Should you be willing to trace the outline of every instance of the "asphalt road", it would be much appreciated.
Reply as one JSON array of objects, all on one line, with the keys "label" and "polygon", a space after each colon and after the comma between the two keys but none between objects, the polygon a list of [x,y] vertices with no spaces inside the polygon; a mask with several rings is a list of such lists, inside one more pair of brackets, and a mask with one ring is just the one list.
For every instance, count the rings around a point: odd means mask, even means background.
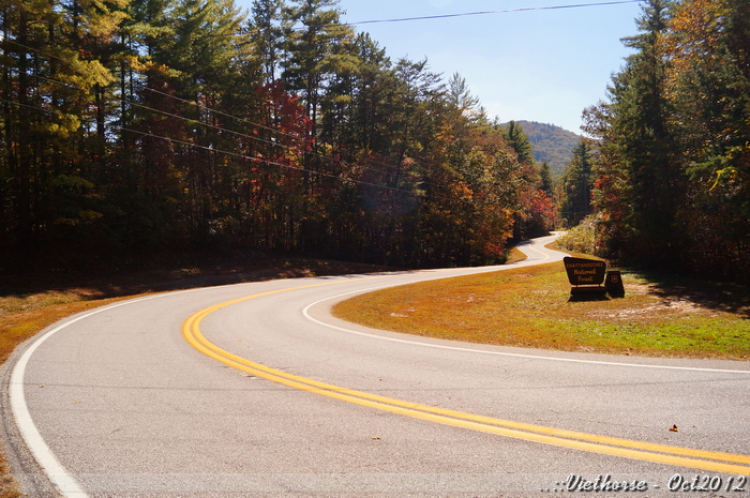
[{"label": "asphalt road", "polygon": [[686,496],[750,496],[750,441],[750,364],[742,362],[667,360],[551,352],[455,343],[366,329],[331,318],[327,311],[334,302],[373,288],[560,260],[563,255],[543,249],[545,238],[523,247],[531,258],[515,266],[283,280],[176,292],[120,303],[67,319],[20,348],[3,370],[3,422],[11,465],[30,496],[53,496],[57,487],[67,497],[292,497],[315,496],[335,497]]}]

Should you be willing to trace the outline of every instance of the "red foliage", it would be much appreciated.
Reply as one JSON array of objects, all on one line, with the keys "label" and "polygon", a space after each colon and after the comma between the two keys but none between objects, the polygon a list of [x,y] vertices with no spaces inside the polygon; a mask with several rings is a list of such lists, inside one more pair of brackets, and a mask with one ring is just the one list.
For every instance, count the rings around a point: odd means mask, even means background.
[{"label": "red foliage", "polygon": [[259,87],[258,91],[265,103],[266,111],[265,115],[267,122],[262,124],[279,131],[274,135],[278,141],[288,146],[292,146],[302,151],[311,151],[314,144],[312,136],[312,120],[307,116],[304,106],[300,103],[299,98],[286,91],[281,81],[276,81]]}]

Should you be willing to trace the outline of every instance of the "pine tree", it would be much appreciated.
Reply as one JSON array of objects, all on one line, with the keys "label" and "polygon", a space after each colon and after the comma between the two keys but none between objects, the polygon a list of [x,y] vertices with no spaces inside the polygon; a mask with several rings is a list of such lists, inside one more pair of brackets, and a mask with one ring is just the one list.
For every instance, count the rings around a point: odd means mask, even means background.
[{"label": "pine tree", "polygon": [[594,173],[591,158],[591,145],[587,139],[581,139],[573,151],[573,157],[567,166],[563,178],[563,198],[561,204],[562,214],[569,227],[576,226],[587,216],[592,213],[592,186],[594,179]]},{"label": "pine tree", "polygon": [[[317,126],[319,106],[330,75],[348,66],[354,67],[356,60],[336,50],[336,45],[353,36],[351,29],[338,21],[341,13],[336,7],[339,0],[298,0],[296,4],[284,8],[287,43],[286,49],[287,54],[282,64],[284,70],[283,77],[289,89],[300,92],[313,126],[313,140],[317,135]],[[301,25],[301,29],[292,29],[297,25]]]},{"label": "pine tree", "polygon": [[528,138],[521,125],[513,121],[508,123],[506,130],[506,135],[508,142],[518,156],[519,163],[533,163],[533,149],[531,143]]},{"label": "pine tree", "polygon": [[541,165],[539,170],[540,176],[540,184],[539,188],[546,193],[551,196],[553,193],[553,183],[551,171],[549,163],[545,161]]},{"label": "pine tree", "polygon": [[672,120],[681,148],[680,160],[689,177],[685,198],[689,201],[680,212],[678,218],[687,247],[683,251],[688,264],[695,268],[732,278],[750,278],[750,268],[745,262],[750,237],[750,107],[750,5],[746,1],[728,0],[711,1],[701,0],[685,0],[676,11],[669,31],[664,38],[664,46],[670,62],[667,73],[668,93],[674,116]]},{"label": "pine tree", "polygon": [[281,25],[281,12],[284,4],[283,0],[254,0],[248,25],[251,40],[261,60],[267,84],[272,83],[276,78],[276,72],[279,65],[279,59],[283,44],[283,29]]},{"label": "pine tree", "polygon": [[0,178],[7,179],[0,191],[0,211],[5,212],[0,230],[6,234],[5,247],[17,244],[15,253],[29,256],[39,251],[42,242],[55,240],[62,248],[78,242],[84,235],[97,232],[91,228],[102,215],[97,204],[97,185],[91,181],[98,179],[106,148],[105,124],[108,87],[113,80],[107,58],[113,52],[114,36],[124,16],[119,1],[93,2],[81,0],[69,2],[5,2],[2,11],[2,87],[5,104],[2,111],[3,149],[0,155]]},{"label": "pine tree", "polygon": [[684,197],[684,175],[675,157],[675,142],[669,123],[671,112],[666,96],[666,61],[660,39],[668,27],[671,4],[666,0],[649,0],[643,8],[643,14],[637,23],[642,33],[624,40],[626,45],[637,51],[627,59],[626,68],[615,77],[610,91],[612,102],[609,106],[610,122],[617,142],[619,166],[627,169],[629,215],[627,221],[633,234],[630,244],[630,256],[643,263],[665,267],[675,262],[674,251],[680,239],[676,223],[678,205]]}]

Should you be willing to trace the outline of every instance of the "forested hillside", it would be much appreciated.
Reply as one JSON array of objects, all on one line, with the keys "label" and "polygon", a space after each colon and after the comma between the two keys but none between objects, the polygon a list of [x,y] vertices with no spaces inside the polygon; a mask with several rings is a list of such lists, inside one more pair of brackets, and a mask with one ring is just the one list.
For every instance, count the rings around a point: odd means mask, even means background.
[{"label": "forested hillside", "polygon": [[0,266],[22,267],[56,258],[55,264],[88,266],[141,259],[177,251],[236,251],[296,254],[415,266],[488,263],[503,260],[508,238],[545,230],[554,214],[531,159],[519,152],[524,136],[508,137],[504,128],[489,122],[459,74],[447,79],[430,72],[426,61],[391,60],[375,40],[340,23],[336,0],[256,0],[248,18],[229,0],[28,0],[2,3],[0,139]]},{"label": "forested hillside", "polygon": [[635,51],[627,60],[623,70],[613,78],[608,101],[587,110],[587,132],[598,139],[592,158],[594,166],[593,204],[597,212],[598,246],[602,255],[656,268],[698,272],[716,279],[731,278],[747,283],[750,278],[750,78],[750,3],[746,0],[648,0],[638,22],[639,34],[623,41]]},{"label": "forested hillside", "polygon": [[541,123],[530,121],[517,121],[523,128],[533,146],[535,160],[539,163],[548,163],[552,174],[556,177],[561,176],[566,166],[573,157],[573,150],[577,145],[580,139],[579,135],[555,125]]}]

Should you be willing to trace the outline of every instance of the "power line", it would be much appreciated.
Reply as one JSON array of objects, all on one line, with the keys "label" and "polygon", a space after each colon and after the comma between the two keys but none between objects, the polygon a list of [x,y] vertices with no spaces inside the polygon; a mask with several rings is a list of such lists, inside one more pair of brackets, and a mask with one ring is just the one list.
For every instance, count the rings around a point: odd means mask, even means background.
[{"label": "power line", "polygon": [[411,197],[439,199],[443,200],[468,202],[467,199],[420,194],[395,187],[368,182],[320,172],[256,157],[234,152],[217,149],[211,146],[206,146],[186,141],[174,139],[146,132],[131,129],[121,126],[119,130],[151,137],[194,148],[222,154],[250,161],[256,163],[260,163],[300,172],[304,172],[326,178],[342,181],[346,183],[353,183],[373,187],[407,195]]},{"label": "power line", "polygon": [[[145,90],[212,112],[267,131],[292,138],[308,144],[313,143],[310,138],[289,133],[219,111],[193,101],[182,98],[150,88],[143,88]],[[212,128],[259,142],[265,143],[274,147],[279,147],[301,155],[316,157],[326,161],[341,164],[345,161],[331,157],[291,147],[271,140],[248,135],[204,122],[196,121],[203,126]],[[17,42],[13,40],[6,40],[18,46],[69,64],[70,60],[46,52]],[[195,121],[189,119],[127,100],[128,104],[152,111],[167,116],[187,121]],[[66,88],[82,92],[88,92],[79,87],[38,75],[30,75],[30,76],[57,84]],[[371,164],[377,164],[391,170],[399,167],[370,159]],[[372,170],[387,174],[386,170],[370,166],[355,165],[366,170]],[[439,182],[424,180],[420,184],[440,185],[446,186],[446,182]]]},{"label": "power line", "polygon": [[[161,110],[132,101],[123,99],[124,103],[169,117],[196,124],[251,140],[282,148],[300,155],[308,155],[329,162],[340,164],[349,164],[356,167],[388,174],[388,171],[376,167],[347,162],[342,160],[282,144],[269,139],[265,139],[232,130],[226,128]],[[184,142],[166,137],[154,135],[130,129],[120,126],[120,130],[138,133],[174,142],[223,153],[229,155],[259,161],[268,164],[306,172],[317,175],[390,190],[420,197],[448,200],[457,200],[452,197],[429,195],[417,195],[401,189],[384,185],[332,175],[313,170],[285,165],[264,159],[202,146],[189,142]],[[201,104],[149,88],[144,89],[202,109],[228,117],[265,130],[309,143],[310,139],[285,132],[213,109]],[[81,93],[89,93],[89,90],[85,90],[75,85],[34,74],[28,75]],[[44,51],[27,46],[12,40],[8,40],[16,45],[67,63],[72,61]],[[414,184],[425,185],[449,186],[447,182],[422,179]],[[371,160],[371,164],[378,164],[390,170],[397,169],[398,166]],[[32,106],[25,106],[47,112],[53,112],[48,109]],[[83,118],[82,122],[94,122],[94,120]]]},{"label": "power line", "polygon": [[[368,182],[325,173],[278,162],[254,156],[228,151],[183,140],[175,139],[151,133],[120,126],[118,130],[145,136],[146,136],[189,147],[222,154],[260,164],[279,167],[285,169],[307,173],[348,183],[353,183],[377,188],[391,191],[413,197],[422,198],[429,198],[453,201],[457,200],[464,201],[466,199],[445,197],[430,195],[422,195],[395,187]],[[54,113],[52,110],[37,106],[26,105],[0,98],[0,102],[4,102],[15,105],[47,113]]]},{"label": "power line", "polygon": [[374,20],[360,21],[345,24],[351,26],[382,23],[409,22],[412,21],[429,20],[483,15],[533,11],[556,10],[614,5],[632,3],[640,3],[645,0],[618,0],[620,1],[593,3],[561,5],[557,6],[535,7],[528,7],[513,9],[450,14],[427,16]]},{"label": "power line", "polygon": [[[169,117],[226,133],[289,151],[301,156],[306,155],[318,158],[332,163],[345,164],[345,161],[296,148],[277,142],[239,132],[191,118],[182,116],[138,103],[131,100],[123,100],[126,104]],[[300,138],[300,137],[234,116],[185,99],[155,90],[150,90],[156,93],[197,107],[204,110],[221,115],[286,136],[293,138]],[[65,88],[87,94],[87,91],[76,86],[39,75],[29,75],[32,77],[56,84]],[[382,173],[388,173],[388,171],[370,166],[365,166],[358,164],[352,165],[367,170],[372,170]],[[422,179],[418,184],[447,185],[443,182],[434,182]],[[52,113],[53,111],[39,107],[27,105],[26,107]],[[333,176],[307,169],[299,169],[307,172],[331,177]],[[372,186],[378,186],[374,183],[347,179],[347,180]],[[390,169],[395,169],[397,166],[374,162]],[[180,142],[179,141],[165,137],[150,135],[154,137]],[[400,191],[400,189],[394,187],[382,186],[384,188]],[[94,122],[94,119],[80,119],[85,122]],[[280,164],[263,160],[269,164],[279,166]],[[440,196],[431,196],[435,198],[448,199]],[[131,130],[119,127],[127,131],[136,132]],[[302,138],[303,142],[309,139]],[[234,153],[225,152],[229,155]]]},{"label": "power line", "polygon": [[[19,103],[19,102],[8,100],[0,97],[0,102],[2,102],[16,106],[30,109],[37,110],[44,112],[48,114],[55,114],[55,109],[42,107]],[[93,122],[93,120],[88,119],[80,117],[76,117],[79,121],[88,122]]]},{"label": "power line", "polygon": [[[284,149],[302,156],[309,156],[340,165],[349,164],[367,170],[371,170],[387,174],[391,171],[399,167],[373,160],[368,162],[383,166],[386,170],[372,166],[362,165],[358,163],[352,163],[299,148],[294,148],[288,145],[238,132],[219,126],[188,118],[140,104],[127,100],[129,104],[167,116],[185,121],[194,122],[202,126],[231,134]],[[228,117],[247,124],[309,143],[310,139],[287,133],[220,111],[211,108],[201,104],[165,93],[147,88],[149,90],[156,93],[222,116]],[[422,180],[416,183],[444,186],[449,185],[444,182],[438,182],[426,180]],[[374,185],[367,182],[360,182],[365,184]],[[447,199],[438,196],[434,198]],[[312,172],[312,170],[304,170]]]},{"label": "power line", "polygon": [[227,117],[253,126],[258,128],[295,139],[310,142],[310,139],[293,134],[284,132],[283,131],[250,121],[246,119],[237,117],[224,112],[213,109],[201,104],[150,88],[143,88],[146,90],[167,97],[177,100],[181,102],[201,108],[213,113]]},{"label": "power line", "polygon": [[[459,201],[468,202],[466,199],[422,194],[385,185],[348,178],[286,164],[255,156],[251,156],[241,153],[228,151],[183,140],[175,139],[125,127],[115,127],[121,131],[142,135],[193,148],[218,153],[252,162],[258,164],[263,164],[289,170],[313,174],[320,177],[382,189],[418,198],[428,198],[452,201]],[[18,106],[36,110],[49,114],[53,114],[54,110],[38,106],[26,105],[0,98],[0,102],[4,102]],[[186,121],[195,121],[190,119],[130,102],[132,104],[156,112]],[[69,88],[84,92],[79,88],[69,86],[51,79],[42,77],[44,79],[53,83],[59,83]],[[227,130],[225,131],[250,138],[255,138]],[[82,121],[94,122],[92,120],[82,119]],[[208,124],[207,126],[214,128],[219,128]],[[205,123],[196,122],[205,125]]]},{"label": "power line", "polygon": [[[234,116],[225,112],[213,109],[202,104],[153,89],[145,88],[145,90],[203,109],[216,114],[230,118],[249,125],[298,140],[309,145],[314,141],[310,138],[289,133],[241,118]],[[221,130],[250,139],[266,143],[272,146],[283,148],[301,155],[310,156],[334,163],[342,164],[347,162],[342,160],[301,149],[295,149],[287,145],[256,137],[250,136],[212,125],[202,123],[203,125]],[[386,169],[378,168],[371,166],[364,166],[358,163],[355,165],[366,170],[371,170],[387,174],[391,170],[397,169],[398,166],[389,164],[369,158],[368,163],[379,165]],[[423,180],[419,183],[434,185],[447,186],[445,182]],[[169,114],[164,112],[138,104],[132,104],[163,114]]]}]

